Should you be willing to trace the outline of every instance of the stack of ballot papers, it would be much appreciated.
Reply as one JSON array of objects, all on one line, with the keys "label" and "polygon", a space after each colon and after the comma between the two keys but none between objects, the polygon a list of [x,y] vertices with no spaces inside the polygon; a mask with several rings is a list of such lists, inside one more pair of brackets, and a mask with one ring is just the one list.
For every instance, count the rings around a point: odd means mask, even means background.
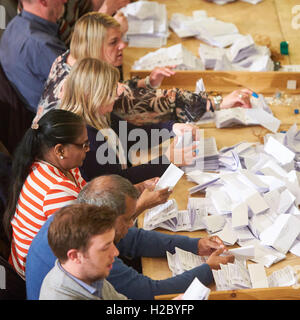
[{"label": "stack of ballot papers", "polygon": [[281,269],[274,272],[268,277],[262,264],[248,264],[248,268],[244,260],[235,259],[235,263],[229,263],[225,265],[221,265],[221,270],[212,270],[217,290],[231,290],[251,288],[265,288],[272,287],[291,286],[297,283],[297,277],[295,272],[291,266],[287,266]]},{"label": "stack of ballot papers", "polygon": [[257,98],[251,96],[251,101],[252,108],[248,109],[239,107],[235,108],[223,109],[215,112],[215,119],[216,127],[219,128],[230,127],[238,125],[260,125],[264,127],[273,132],[277,131],[280,125],[281,121],[275,117],[273,115],[270,108],[264,99],[263,95],[259,94]]},{"label": "stack of ballot papers", "polygon": [[[221,270],[212,270],[217,290],[231,290],[251,288],[263,288],[285,286],[291,286],[297,283],[297,276],[295,271],[291,266],[287,266],[274,272],[268,277],[266,273],[264,265],[260,263],[252,263],[247,265],[246,259],[253,257],[254,253],[253,246],[246,247],[229,250],[229,254],[235,255],[234,263],[220,264]],[[167,257],[168,265],[174,276],[181,274],[186,271],[190,270],[205,263],[208,257],[202,257],[176,247],[174,255],[166,251]]]},{"label": "stack of ballot papers", "polygon": [[173,14],[170,20],[169,25],[172,30],[180,37],[187,37],[194,36],[198,39],[203,41],[211,45],[216,46],[222,48],[226,47],[232,44],[234,40],[240,37],[237,27],[231,23],[224,22],[213,17],[208,17],[205,11],[194,11],[192,16],[186,16],[182,14],[178,13]]},{"label": "stack of ballot papers", "polygon": [[150,52],[133,63],[132,70],[152,70],[156,67],[162,67],[170,65],[176,65],[176,70],[204,70],[204,68],[201,59],[197,57],[183,46],[182,44],[178,44],[170,47],[165,48],[161,48],[153,52]]},{"label": "stack of ballot papers", "polygon": [[128,43],[129,47],[141,47],[158,48],[164,45],[166,45],[168,36],[169,36],[167,15],[166,6],[165,4],[161,4],[157,2],[151,1],[138,1],[136,2],[130,3],[125,7],[120,10],[127,17],[128,23],[128,30],[125,35],[125,39]]},{"label": "stack of ballot papers", "polygon": [[250,35],[242,36],[244,35],[240,35],[232,41],[231,47],[227,48],[221,48],[203,44],[200,44],[198,51],[201,59],[205,68],[205,69],[222,70],[247,71],[256,71],[260,72],[265,71],[274,71],[274,64],[271,58],[271,53],[268,47],[256,45]]},{"label": "stack of ballot papers", "polygon": [[155,207],[147,211],[145,215],[143,228],[146,230],[152,230],[157,228],[161,228],[175,232],[180,231],[192,231],[204,229],[206,228],[202,218],[208,216],[208,210],[209,206],[207,204],[208,200],[204,198],[189,198],[187,208],[187,210],[178,210],[177,202],[173,199],[169,200],[164,204]]}]

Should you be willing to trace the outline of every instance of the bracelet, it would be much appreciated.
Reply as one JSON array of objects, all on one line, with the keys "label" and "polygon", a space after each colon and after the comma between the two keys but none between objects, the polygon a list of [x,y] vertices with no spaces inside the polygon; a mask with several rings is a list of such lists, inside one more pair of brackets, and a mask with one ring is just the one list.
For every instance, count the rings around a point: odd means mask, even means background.
[{"label": "bracelet", "polygon": [[213,100],[215,105],[215,110],[218,111],[220,110],[220,106],[223,100],[223,99],[221,95],[216,95],[218,96],[213,96]]},{"label": "bracelet", "polygon": [[145,82],[146,88],[151,89],[155,89],[159,88],[159,84],[158,86],[152,86],[150,82],[150,78],[148,75],[145,79]]}]

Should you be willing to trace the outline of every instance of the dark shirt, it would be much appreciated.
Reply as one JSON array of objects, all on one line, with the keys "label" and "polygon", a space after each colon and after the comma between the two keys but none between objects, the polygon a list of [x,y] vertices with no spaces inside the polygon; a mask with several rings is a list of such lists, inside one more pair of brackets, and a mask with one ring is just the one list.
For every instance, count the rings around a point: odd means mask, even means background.
[{"label": "dark shirt", "polygon": [[43,91],[45,81],[47,80],[50,69],[54,60],[66,50],[65,44],[58,38],[58,25],[23,10],[20,15],[18,15],[11,20],[1,39],[0,46],[0,61],[6,75],[9,80],[32,111],[36,111],[40,97]]},{"label": "dark shirt", "polygon": [[[96,129],[90,126],[87,126],[88,136],[90,143],[90,151],[86,154],[86,158],[83,165],[80,169],[82,175],[85,180],[88,181],[98,176],[106,174],[117,174],[126,178],[135,184],[154,177],[159,177],[162,175],[169,165],[168,159],[164,156],[158,157],[150,162],[136,166],[132,166],[130,162],[127,162],[128,168],[123,170],[118,158],[106,142],[102,134]],[[143,129],[148,141],[148,145],[143,147],[146,149],[151,146],[151,130],[156,129],[165,129],[169,133],[169,137],[173,135],[172,130],[173,121],[155,124],[149,126],[137,127],[125,121],[121,122],[126,123],[125,128],[120,130],[119,126],[121,119],[117,116],[111,113],[111,127],[119,137],[126,153],[130,148],[134,148],[135,141],[127,141],[128,134],[135,129]],[[97,163],[97,156],[113,159],[112,161],[101,164]],[[112,155],[109,157],[108,154]]]}]

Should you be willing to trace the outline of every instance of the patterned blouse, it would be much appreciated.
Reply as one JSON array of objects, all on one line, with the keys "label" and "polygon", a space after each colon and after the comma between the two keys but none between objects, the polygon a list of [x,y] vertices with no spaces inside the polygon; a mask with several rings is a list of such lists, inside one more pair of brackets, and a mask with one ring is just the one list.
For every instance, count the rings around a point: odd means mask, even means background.
[{"label": "patterned blouse", "polygon": [[[201,117],[206,112],[207,96],[206,92],[201,92],[200,94],[196,94],[189,91],[178,89],[150,89],[137,87],[138,77],[136,77],[122,82],[124,89],[123,93],[119,96],[114,105],[114,111],[119,117],[139,126],[147,124],[163,122],[170,120],[175,120],[179,122],[185,122],[192,121],[189,115],[194,114],[196,108],[197,118]],[[71,67],[66,61],[70,50],[68,50],[54,61],[47,80],[45,84],[44,90],[39,103],[39,107],[42,106],[46,112],[53,108],[57,108],[62,97],[63,88],[63,84],[67,76],[70,73]]]}]

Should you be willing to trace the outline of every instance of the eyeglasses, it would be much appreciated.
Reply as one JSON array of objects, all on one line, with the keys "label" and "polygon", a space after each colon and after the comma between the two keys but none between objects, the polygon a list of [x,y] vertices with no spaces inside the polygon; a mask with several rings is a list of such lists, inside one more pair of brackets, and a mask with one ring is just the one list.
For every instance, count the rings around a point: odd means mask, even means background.
[{"label": "eyeglasses", "polygon": [[86,142],[85,142],[82,144],[70,143],[72,144],[83,149],[84,150],[88,150],[90,147],[90,142],[88,141]]}]

